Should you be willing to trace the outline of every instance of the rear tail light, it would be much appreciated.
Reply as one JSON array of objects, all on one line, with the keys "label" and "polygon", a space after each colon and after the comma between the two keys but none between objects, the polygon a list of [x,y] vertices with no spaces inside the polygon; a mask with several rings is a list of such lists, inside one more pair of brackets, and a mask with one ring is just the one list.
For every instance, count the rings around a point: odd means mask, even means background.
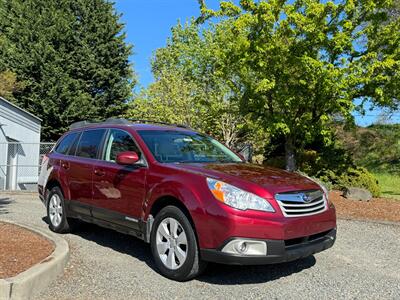
[{"label": "rear tail light", "polygon": [[46,154],[42,156],[42,165],[46,163],[48,160],[49,158]]}]

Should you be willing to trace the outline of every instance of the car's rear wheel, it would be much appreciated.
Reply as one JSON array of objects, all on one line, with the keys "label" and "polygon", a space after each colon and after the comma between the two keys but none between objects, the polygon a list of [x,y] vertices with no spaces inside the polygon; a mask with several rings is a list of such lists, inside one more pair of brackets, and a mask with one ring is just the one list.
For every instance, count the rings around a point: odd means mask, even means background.
[{"label": "car's rear wheel", "polygon": [[152,253],[156,264],[161,274],[168,278],[180,281],[185,281],[191,279],[200,274],[205,267],[206,263],[200,260],[198,246],[194,230],[190,222],[184,213],[178,208],[174,206],[167,206],[160,211],[156,216],[152,227],[151,238],[150,240]]},{"label": "car's rear wheel", "polygon": [[49,226],[52,231],[59,233],[67,233],[71,231],[72,225],[75,225],[76,220],[71,219],[67,218],[64,199],[63,193],[59,187],[54,187],[48,192],[47,199],[47,217],[49,222]]}]

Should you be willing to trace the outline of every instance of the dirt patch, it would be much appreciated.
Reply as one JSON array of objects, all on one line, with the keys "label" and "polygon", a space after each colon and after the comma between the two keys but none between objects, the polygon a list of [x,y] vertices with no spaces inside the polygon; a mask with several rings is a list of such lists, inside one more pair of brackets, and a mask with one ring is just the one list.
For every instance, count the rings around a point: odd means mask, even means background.
[{"label": "dirt patch", "polygon": [[26,270],[32,266],[40,262],[47,257],[54,251],[54,247],[52,243],[39,235],[21,227],[11,224],[0,222],[0,279],[12,277]]},{"label": "dirt patch", "polygon": [[334,204],[336,208],[338,218],[346,218],[362,220],[388,221],[395,222],[400,222],[400,201],[384,198],[375,198],[368,202],[360,201],[348,200],[341,196],[342,192],[336,191],[332,191],[330,194],[330,199]]}]

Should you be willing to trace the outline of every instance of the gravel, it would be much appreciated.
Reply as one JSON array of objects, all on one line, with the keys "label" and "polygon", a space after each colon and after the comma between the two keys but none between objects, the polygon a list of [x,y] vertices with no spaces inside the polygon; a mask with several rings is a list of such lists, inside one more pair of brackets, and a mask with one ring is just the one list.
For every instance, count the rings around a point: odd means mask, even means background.
[{"label": "gravel", "polygon": [[[169,280],[158,274],[152,261],[149,246],[135,238],[92,225],[86,224],[76,233],[63,235],[71,247],[71,258],[63,276],[59,277],[45,292],[39,295],[33,295],[34,299],[179,299],[191,298],[212,299],[242,298],[285,299],[304,299],[308,298],[329,299],[400,299],[400,225],[395,225],[339,220],[337,241],[333,248],[305,259],[290,263],[266,266],[228,266],[211,264],[203,275],[189,282],[180,283]],[[0,197],[0,220],[9,220],[46,227],[45,218],[45,209],[34,194],[8,194],[2,193]]]}]

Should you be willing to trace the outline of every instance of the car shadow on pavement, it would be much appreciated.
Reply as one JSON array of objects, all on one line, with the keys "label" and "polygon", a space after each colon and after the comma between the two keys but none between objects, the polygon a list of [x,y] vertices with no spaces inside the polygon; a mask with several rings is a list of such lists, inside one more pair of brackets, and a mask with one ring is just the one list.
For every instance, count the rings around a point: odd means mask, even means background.
[{"label": "car shadow on pavement", "polygon": [[0,198],[0,215],[7,214],[8,214],[7,204],[8,205],[10,204],[14,201],[9,198]]},{"label": "car shadow on pavement", "polygon": [[[298,273],[315,265],[316,261],[315,256],[310,256],[293,262],[270,265],[254,266],[245,266],[225,265],[210,263],[207,267],[203,274],[194,279],[196,280],[212,284],[225,285],[250,284],[255,283],[263,283],[276,280],[282,277],[288,276],[292,274]],[[120,253],[129,255],[144,262],[156,272],[158,272],[153,260],[149,244],[148,244],[137,238],[108,229],[103,228],[96,225],[82,222],[82,225],[75,231],[72,234],[95,243],[101,246],[110,248]],[[48,224],[47,217],[43,217],[43,221]]]},{"label": "car shadow on pavement", "polygon": [[[144,262],[153,269],[156,270],[154,262],[153,264],[150,246],[143,241],[130,235],[120,233],[116,231],[98,226],[90,223],[80,222],[77,229],[70,234],[75,235],[104,247],[107,247],[122,254],[127,254]],[[44,217],[41,219],[49,225],[48,217]]]},{"label": "car shadow on pavement", "polygon": [[264,283],[276,280],[282,277],[289,276],[293,274],[298,273],[315,265],[316,261],[315,256],[311,256],[292,262],[268,265],[248,266],[227,265],[215,264],[209,264],[207,268],[203,274],[197,278],[197,280],[211,284],[226,285],[251,284],[260,283]]}]

